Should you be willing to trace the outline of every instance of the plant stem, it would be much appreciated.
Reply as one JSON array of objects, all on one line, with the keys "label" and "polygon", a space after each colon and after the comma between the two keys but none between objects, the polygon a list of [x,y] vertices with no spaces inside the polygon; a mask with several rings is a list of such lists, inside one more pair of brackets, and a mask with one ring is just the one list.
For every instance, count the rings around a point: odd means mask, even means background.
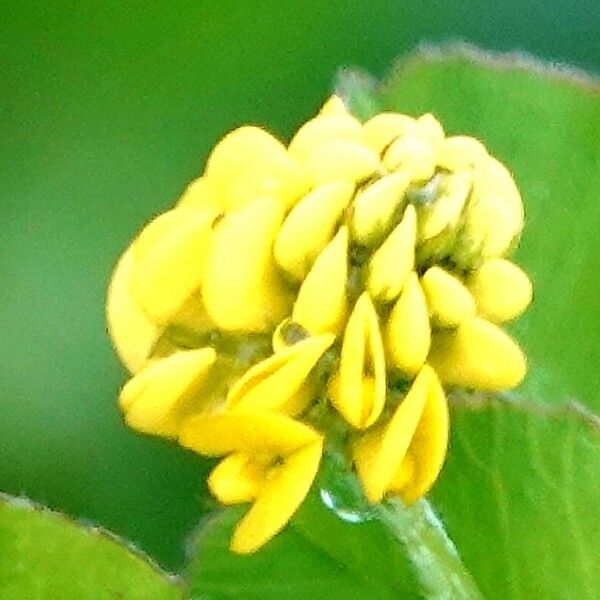
[{"label": "plant stem", "polygon": [[432,600],[470,600],[484,598],[460,558],[454,545],[447,535],[440,521],[427,500],[421,500],[408,507],[396,499],[374,507],[374,512],[396,540],[403,546],[409,557],[423,588],[424,596]]},{"label": "plant stem", "polygon": [[381,504],[372,505],[367,502],[357,477],[348,467],[348,463],[341,449],[345,446],[341,433],[334,428],[333,424],[319,424],[331,433],[330,443],[327,452],[325,475],[338,482],[338,488],[345,491],[348,504],[378,520],[387,530],[408,557],[414,573],[422,587],[423,597],[429,600],[481,600],[483,596],[477,587],[471,575],[463,563],[456,549],[431,505],[426,499],[422,499],[409,506],[404,505],[399,499],[391,499]]}]

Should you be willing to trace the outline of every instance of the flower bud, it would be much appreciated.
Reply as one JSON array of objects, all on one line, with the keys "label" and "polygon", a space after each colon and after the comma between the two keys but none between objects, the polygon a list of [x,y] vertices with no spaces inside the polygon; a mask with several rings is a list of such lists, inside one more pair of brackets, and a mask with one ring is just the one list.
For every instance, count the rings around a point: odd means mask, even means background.
[{"label": "flower bud", "polygon": [[440,331],[433,336],[431,352],[428,361],[438,374],[442,382],[451,385],[493,392],[510,389],[520,384],[526,373],[526,359],[521,349],[508,335],[495,325],[478,317],[473,317],[463,322],[456,330]]},{"label": "flower bud", "polygon": [[320,336],[308,338],[283,350],[264,360],[248,370],[244,376],[238,380],[229,393],[226,401],[228,408],[235,410],[276,410],[289,414],[300,412],[303,408],[302,403],[298,403],[296,396],[300,391],[308,376],[322,355],[333,343],[334,336],[330,334],[325,334]]},{"label": "flower bud", "polygon": [[217,226],[212,246],[206,260],[204,280],[202,286],[202,293],[208,313],[218,327],[227,331],[242,331],[259,332],[266,331],[285,316],[291,304],[291,299],[277,271],[272,252],[274,240],[283,219],[283,208],[279,202],[269,199],[257,199],[236,212],[228,214]]},{"label": "flower bud", "polygon": [[[398,492],[406,503],[410,504],[427,492],[436,479],[443,464],[448,440],[448,412],[445,397],[435,373],[429,366],[425,365],[418,374],[406,396],[398,406],[390,421],[381,428],[369,432],[359,440],[354,449],[355,463],[367,498],[373,503],[380,502],[387,493]],[[423,453],[425,447],[430,450]]]},{"label": "flower bud", "polygon": [[532,301],[532,285],[528,277],[518,266],[505,259],[496,258],[486,260],[480,268],[470,274],[467,280],[467,285],[474,297],[477,304],[478,313],[485,318],[496,323],[501,323],[509,321],[520,315]]},{"label": "flower bud", "polygon": [[121,391],[120,403],[127,424],[140,431],[177,439],[180,444],[202,455],[221,458],[207,480],[210,491],[223,504],[251,503],[230,541],[236,553],[255,552],[285,526],[304,499],[315,479],[326,440],[345,445],[344,456],[353,461],[366,498],[374,503],[394,494],[410,505],[428,492],[438,477],[446,455],[449,414],[443,385],[493,392],[517,387],[526,373],[526,358],[517,344],[496,325],[520,315],[532,299],[531,281],[505,257],[518,239],[523,223],[523,204],[510,174],[477,140],[464,136],[446,137],[441,123],[430,113],[416,118],[387,112],[360,124],[336,95],[293,136],[288,148],[261,128],[244,126],[223,137],[210,155],[205,172],[186,189],[175,208],[152,221],[133,242],[116,267],[106,300],[109,330],[119,356],[134,375]]},{"label": "flower bud", "polygon": [[317,256],[330,241],[333,237],[337,225],[341,218],[343,212],[350,202],[354,192],[354,184],[343,180],[327,183],[317,187],[303,198],[299,202],[291,211],[283,223],[275,241],[274,254],[277,264],[293,278],[300,281],[306,276]]},{"label": "flower bud", "polygon": [[328,145],[337,142],[348,142],[361,144],[363,140],[363,132],[360,124],[355,118],[348,114],[330,116],[320,115],[312,119],[302,126],[291,141],[289,147],[289,154],[303,164],[307,164],[315,154]]},{"label": "flower bud", "polygon": [[489,157],[483,162],[478,164],[473,175],[473,190],[462,216],[462,226],[451,254],[452,260],[463,269],[469,270],[475,268],[488,258],[502,257],[511,249],[521,232],[524,217],[521,197],[508,170],[495,159]]},{"label": "flower bud", "polygon": [[161,334],[161,329],[148,319],[131,293],[131,287],[132,273],[135,261],[132,250],[128,249],[120,259],[114,271],[108,291],[106,311],[109,333],[120,359],[131,373],[137,373],[144,366]]},{"label": "flower bud", "polygon": [[454,172],[458,172],[475,167],[486,160],[488,154],[483,144],[474,138],[466,136],[454,136],[446,139],[442,142],[438,156],[438,165],[442,168]]},{"label": "flower bud", "polygon": [[328,116],[342,116],[349,115],[346,107],[344,103],[338,95],[332,95],[323,105],[319,111],[319,115]]},{"label": "flower bud", "polygon": [[308,181],[304,172],[298,162],[288,155],[284,146],[268,133],[257,127],[245,126],[233,131],[220,141],[209,156],[206,167],[206,177],[210,182],[216,196],[226,211],[236,210],[257,198],[268,196],[279,199],[286,207],[292,206],[308,189]]},{"label": "flower bud", "polygon": [[134,247],[136,258],[132,276],[132,293],[146,314],[154,323],[163,326],[177,319],[177,315],[200,288],[203,279],[205,263],[212,243],[213,229],[216,213],[210,210],[200,210],[196,211],[179,209],[162,215],[148,226],[141,234]]},{"label": "flower bud", "polygon": [[423,288],[433,323],[437,328],[449,328],[456,327],[464,321],[475,314],[475,302],[470,292],[459,279],[438,266],[433,266],[426,271],[421,280],[421,284]]},{"label": "flower bud", "polygon": [[362,144],[349,141],[333,141],[316,150],[305,160],[305,167],[314,186],[332,181],[346,180],[355,184],[366,180],[377,172],[380,167],[379,158],[377,154]]},{"label": "flower bud", "polygon": [[403,209],[405,204],[405,193],[408,187],[410,180],[406,173],[401,172],[385,176],[362,189],[357,195],[353,203],[352,226],[352,237],[358,244],[366,246],[374,246],[381,241],[389,232],[395,214]]},{"label": "flower bud", "polygon": [[415,267],[416,215],[413,205],[409,205],[406,209],[403,218],[379,248],[375,252],[370,261],[367,282],[367,289],[372,297],[383,302],[391,302],[398,296],[408,275]]},{"label": "flower bud", "polygon": [[332,382],[330,393],[333,404],[346,420],[355,428],[364,429],[373,423],[380,415],[384,405],[386,390],[385,361],[383,347],[377,315],[368,294],[364,293],[357,302],[347,324],[341,351],[339,374]]},{"label": "flower bud", "polygon": [[394,113],[380,113],[366,122],[363,127],[365,142],[370,148],[380,154],[396,139],[408,133],[416,128],[416,120],[405,115]]},{"label": "flower bud", "polygon": [[180,423],[185,415],[186,401],[198,394],[207,377],[208,373],[216,358],[216,354],[213,348],[202,348],[197,350],[180,351],[166,358],[158,360],[148,365],[127,383],[121,391],[119,402],[129,426],[142,432],[162,435],[168,437],[177,437]]},{"label": "flower bud", "polygon": [[431,329],[426,299],[416,273],[412,272],[408,277],[400,296],[390,314],[385,333],[387,356],[389,363],[405,374],[413,376],[419,371],[427,358],[429,352],[431,339]]},{"label": "flower bud", "polygon": [[401,171],[408,174],[412,182],[424,182],[431,178],[435,173],[436,161],[436,154],[434,148],[431,146],[419,136],[413,136],[409,134],[393,141],[385,152],[383,161],[385,166],[390,172]]},{"label": "flower bud", "polygon": [[347,306],[346,287],[348,268],[348,229],[342,226],[334,239],[321,252],[301,286],[292,313],[292,320],[313,335],[326,332],[339,333],[347,317]]}]

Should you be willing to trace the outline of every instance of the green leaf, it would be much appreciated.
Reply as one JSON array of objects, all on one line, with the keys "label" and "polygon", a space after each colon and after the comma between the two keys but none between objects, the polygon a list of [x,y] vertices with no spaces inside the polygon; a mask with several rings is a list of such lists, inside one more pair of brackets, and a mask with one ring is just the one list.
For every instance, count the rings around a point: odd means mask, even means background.
[{"label": "green leaf", "polygon": [[4,600],[98,600],[119,598],[125,600],[170,600],[180,598],[181,594],[175,583],[146,558],[132,549],[124,546],[113,537],[99,529],[82,526],[60,515],[34,505],[25,500],[10,498],[1,494],[0,499],[0,597]]},{"label": "green leaf", "polygon": [[433,501],[459,550],[466,566],[470,569],[485,597],[491,599],[572,598],[591,600],[600,597],[600,519],[600,421],[576,406],[554,407],[503,400],[471,399],[458,400],[453,406],[453,429],[449,456],[441,479],[433,491]]},{"label": "green leaf", "polygon": [[[512,327],[530,358],[530,371],[523,390],[545,401],[558,401],[573,397],[596,410],[600,409],[600,315],[597,302],[600,297],[600,255],[596,233],[600,226],[600,83],[582,74],[545,66],[517,55],[490,57],[463,45],[422,49],[399,63],[382,89],[378,100],[384,108],[416,115],[431,112],[440,119],[449,134],[468,134],[483,140],[489,150],[512,170],[523,196],[527,220],[521,243],[514,259],[531,275],[534,284],[535,300],[531,307]],[[363,97],[366,90],[359,75],[353,79],[346,76],[341,90],[360,113],[365,101],[356,106],[352,99]]]},{"label": "green leaf", "polygon": [[366,73],[356,69],[341,69],[337,74],[334,86],[335,92],[342,99],[346,105],[352,107],[352,112],[360,121],[365,121],[378,113],[381,109],[376,80]]},{"label": "green leaf", "polygon": [[390,600],[400,598],[447,598],[450,592],[453,598],[473,599],[481,597],[426,501],[408,508],[392,503],[376,507],[369,506],[365,501],[355,478],[347,472],[338,454],[324,458],[324,465],[313,490],[292,521],[283,531],[257,553],[247,556],[233,555],[227,547],[234,527],[247,507],[224,510],[201,526],[195,545],[194,558],[188,575],[191,597],[204,600],[263,600],[284,598],[288,600],[365,600]]}]

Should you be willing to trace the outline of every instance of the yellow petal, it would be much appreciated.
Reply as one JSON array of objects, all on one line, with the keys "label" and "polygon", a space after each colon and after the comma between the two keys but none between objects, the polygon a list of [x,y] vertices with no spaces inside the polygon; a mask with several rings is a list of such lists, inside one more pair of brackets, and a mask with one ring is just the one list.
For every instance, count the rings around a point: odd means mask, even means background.
[{"label": "yellow petal", "polygon": [[346,227],[341,227],[334,239],[327,245],[319,255],[300,288],[291,319],[313,335],[326,332],[339,333],[345,320],[347,313],[346,285],[348,270],[348,232]]},{"label": "yellow petal", "polygon": [[[501,256],[508,251],[521,232],[524,220],[524,214],[521,196],[512,176],[505,166],[496,159],[489,157],[485,164],[487,169],[477,167],[476,175],[482,173],[479,179],[475,178],[473,193],[476,197],[480,195],[486,198],[490,209],[486,216],[489,227],[482,249],[484,257],[496,257]],[[478,217],[484,218],[484,215],[478,214]],[[499,210],[491,210],[493,207]]]},{"label": "yellow petal", "polygon": [[445,134],[442,126],[438,120],[431,114],[427,113],[418,118],[416,121],[417,128],[420,134],[434,150],[437,154],[441,148],[445,138]]},{"label": "yellow petal", "polygon": [[395,474],[388,488],[388,491],[396,495],[408,485],[410,485],[411,480],[416,476],[416,467],[411,455],[407,452],[398,470]]},{"label": "yellow petal", "polygon": [[205,174],[221,205],[228,211],[235,210],[260,197],[276,197],[287,207],[292,206],[308,189],[308,182],[300,165],[289,156],[284,146],[266,131],[252,126],[243,126],[229,133],[217,144],[208,158]]},{"label": "yellow petal", "polygon": [[377,314],[369,296],[366,291],[357,301],[347,324],[341,351],[339,372],[331,384],[330,393],[332,403],[349,424],[358,429],[366,428],[375,422],[382,412],[385,401],[386,387],[385,358]]},{"label": "yellow petal", "polygon": [[276,239],[274,249],[275,259],[280,267],[297,280],[303,280],[317,256],[332,238],[337,224],[354,193],[354,185],[348,181],[337,181],[328,183],[318,187],[301,199],[286,218]]},{"label": "yellow petal", "polygon": [[223,459],[211,472],[207,481],[210,492],[223,504],[228,505],[249,502],[256,498],[264,484],[269,463],[253,459],[250,455],[242,453],[234,453]]},{"label": "yellow petal", "polygon": [[345,180],[357,183],[364,181],[377,172],[380,166],[378,155],[370,149],[358,143],[349,141],[334,141],[322,146],[307,157],[305,164],[307,170],[314,185],[339,180]]},{"label": "yellow petal", "polygon": [[390,302],[398,296],[409,273],[414,269],[416,232],[416,214],[413,205],[408,205],[401,221],[370,259],[367,283],[367,288],[372,298],[385,302]]},{"label": "yellow petal", "polygon": [[208,210],[219,212],[224,209],[224,207],[209,180],[205,176],[201,176],[190,183],[181,196],[176,204],[176,208]]},{"label": "yellow petal", "polygon": [[253,202],[236,212],[228,214],[216,227],[213,246],[207,257],[202,292],[207,311],[216,324],[222,329],[229,331],[249,331],[258,332],[267,331],[289,313],[291,299],[277,272],[272,255],[273,242],[283,219],[283,209],[281,203],[271,199],[261,199]]},{"label": "yellow petal", "polygon": [[497,326],[480,318],[473,317],[463,322],[456,330],[436,332],[433,337],[431,350],[428,361],[436,371],[443,383],[486,391],[499,391],[516,387],[524,378],[526,371],[526,358],[517,344]]},{"label": "yellow petal", "polygon": [[439,196],[432,201],[419,208],[418,215],[419,241],[429,240],[457,227],[464,208],[472,187],[472,175],[468,172],[458,172],[444,177],[440,185]]},{"label": "yellow petal", "polygon": [[154,361],[132,378],[122,389],[119,400],[121,408],[125,414],[125,420],[129,426],[142,432],[170,437],[177,436],[179,426],[187,408],[186,404],[193,399],[199,409],[203,404],[201,389],[216,358],[216,352],[210,347],[195,350],[180,351],[166,358]]},{"label": "yellow petal", "polygon": [[234,552],[241,554],[252,553],[265,544],[283,528],[292,517],[309,492],[318,470],[322,452],[323,441],[319,440],[297,451],[286,459],[284,463],[267,480],[253,505],[237,526],[232,537],[230,548]]},{"label": "yellow petal", "polygon": [[475,166],[480,162],[485,160],[488,155],[484,145],[476,139],[468,136],[453,136],[443,140],[438,157],[438,165],[443,168],[452,171],[461,171]]},{"label": "yellow petal", "polygon": [[437,479],[445,461],[448,443],[449,421],[448,405],[443,389],[435,374],[432,378],[423,411],[404,460],[389,487],[389,491],[398,493],[405,504],[409,505],[425,495],[431,488]]},{"label": "yellow petal", "polygon": [[406,135],[392,142],[385,152],[384,157],[384,165],[390,171],[401,171],[406,173],[410,177],[411,181],[421,182],[431,178],[435,174],[436,158],[436,154],[432,146],[418,136],[410,135]]},{"label": "yellow petal", "polygon": [[377,115],[368,120],[363,126],[365,142],[369,147],[378,153],[382,153],[387,146],[397,138],[415,129],[416,123],[415,119],[405,115],[394,113],[385,112]]},{"label": "yellow petal", "polygon": [[[182,214],[175,210],[169,210],[159,215],[144,226],[132,244],[132,250],[136,263],[144,259],[149,252],[152,252],[157,243],[158,243],[181,223],[182,219]],[[183,214],[187,215],[191,214],[190,209],[183,209]],[[203,215],[205,211],[201,211]]]},{"label": "yellow petal", "polygon": [[475,314],[475,302],[470,292],[459,279],[438,266],[433,266],[426,271],[421,280],[421,284],[423,289],[434,325],[442,328],[455,327],[468,318]]},{"label": "yellow petal", "polygon": [[331,345],[335,338],[331,333],[318,336],[311,337],[297,343],[273,355],[250,368],[246,373],[232,388],[227,399],[227,408],[234,410],[248,411],[263,410],[277,410],[285,412],[289,401],[298,393],[314,367],[323,354]]},{"label": "yellow petal", "polygon": [[512,262],[504,259],[497,258],[485,261],[479,269],[471,273],[467,280],[468,288],[475,298],[479,315],[493,322],[500,323],[512,320],[523,312],[531,302],[533,293],[532,284],[525,272]]},{"label": "yellow petal", "polygon": [[320,115],[306,122],[297,132],[289,144],[289,152],[292,157],[304,164],[324,146],[332,142],[345,141],[360,143],[364,139],[360,122],[349,114],[331,116]]},{"label": "yellow petal", "polygon": [[504,256],[510,249],[522,230],[524,219],[523,205],[519,192],[508,170],[495,159],[489,157],[484,161],[479,163],[474,171],[473,191],[463,214],[463,227],[452,254],[453,260],[461,267],[469,269],[482,263],[485,259]]},{"label": "yellow petal", "polygon": [[296,418],[302,414],[310,405],[314,403],[316,399],[320,397],[322,386],[322,382],[317,378],[310,377],[303,383],[295,394],[291,396],[281,410],[282,413]]},{"label": "yellow petal", "polygon": [[319,111],[319,115],[330,116],[343,116],[350,115],[342,99],[338,96],[334,94],[327,100]]},{"label": "yellow petal", "polygon": [[180,444],[200,454],[210,456],[219,456],[237,452],[286,456],[304,446],[318,441],[321,437],[314,429],[287,416],[272,412],[248,413],[236,411],[230,412],[197,415],[187,420],[181,427],[179,438]]},{"label": "yellow petal", "polygon": [[106,312],[109,333],[120,359],[131,373],[136,373],[143,367],[150,355],[162,331],[156,325],[149,321],[139,305],[130,294],[131,282],[134,260],[132,249],[128,249],[121,257],[114,271],[108,290]]},{"label": "yellow petal", "polygon": [[380,242],[383,237],[389,233],[393,217],[404,207],[405,201],[404,195],[411,180],[406,173],[395,173],[384,177],[364,188],[357,195],[353,205],[353,211],[351,223],[352,236],[360,245],[372,246]]},{"label": "yellow petal", "polygon": [[407,453],[425,406],[430,390],[432,381],[435,375],[430,367],[425,365],[416,378],[406,396],[398,406],[392,418],[387,425],[367,433],[356,443],[354,455],[358,473],[366,496],[370,502],[375,503],[380,502],[391,484]]},{"label": "yellow petal", "polygon": [[430,348],[431,334],[428,312],[424,294],[416,274],[412,272],[408,277],[403,290],[391,313],[385,330],[387,355],[391,364],[404,373],[412,376],[420,370],[426,359]]},{"label": "yellow petal", "polygon": [[133,273],[132,291],[138,303],[153,322],[163,326],[173,321],[176,315],[187,301],[200,289],[205,261],[213,238],[212,226],[217,213],[213,211],[198,211],[179,209],[170,212],[174,214],[159,217],[166,226],[151,225],[152,235],[143,233],[135,246],[136,261]]}]

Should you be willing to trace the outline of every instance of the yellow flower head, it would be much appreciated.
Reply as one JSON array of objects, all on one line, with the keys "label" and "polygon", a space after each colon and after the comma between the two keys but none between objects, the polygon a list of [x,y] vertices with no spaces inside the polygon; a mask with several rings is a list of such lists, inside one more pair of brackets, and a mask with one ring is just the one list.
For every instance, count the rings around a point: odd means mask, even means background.
[{"label": "yellow flower head", "polygon": [[444,388],[456,386],[493,392],[517,387],[526,373],[526,360],[520,348],[499,326],[523,313],[533,295],[527,274],[505,257],[517,242],[523,225],[522,201],[510,173],[474,138],[447,135],[432,114],[416,118],[384,112],[361,124],[337,97],[331,98],[319,114],[299,128],[287,147],[261,128],[244,126],[226,135],[212,151],[203,174],[188,187],[174,208],[152,220],[137,236],[118,263],[108,292],[107,317],[115,349],[132,375],[119,396],[126,422],[138,431],[169,437],[205,456],[222,457],[207,481],[212,494],[223,504],[252,503],[233,535],[231,546],[235,552],[252,553],[283,528],[307,495],[332,436],[343,441],[369,502],[377,503],[394,494],[409,504],[426,494],[437,479],[445,458],[448,436],[448,408]]}]

